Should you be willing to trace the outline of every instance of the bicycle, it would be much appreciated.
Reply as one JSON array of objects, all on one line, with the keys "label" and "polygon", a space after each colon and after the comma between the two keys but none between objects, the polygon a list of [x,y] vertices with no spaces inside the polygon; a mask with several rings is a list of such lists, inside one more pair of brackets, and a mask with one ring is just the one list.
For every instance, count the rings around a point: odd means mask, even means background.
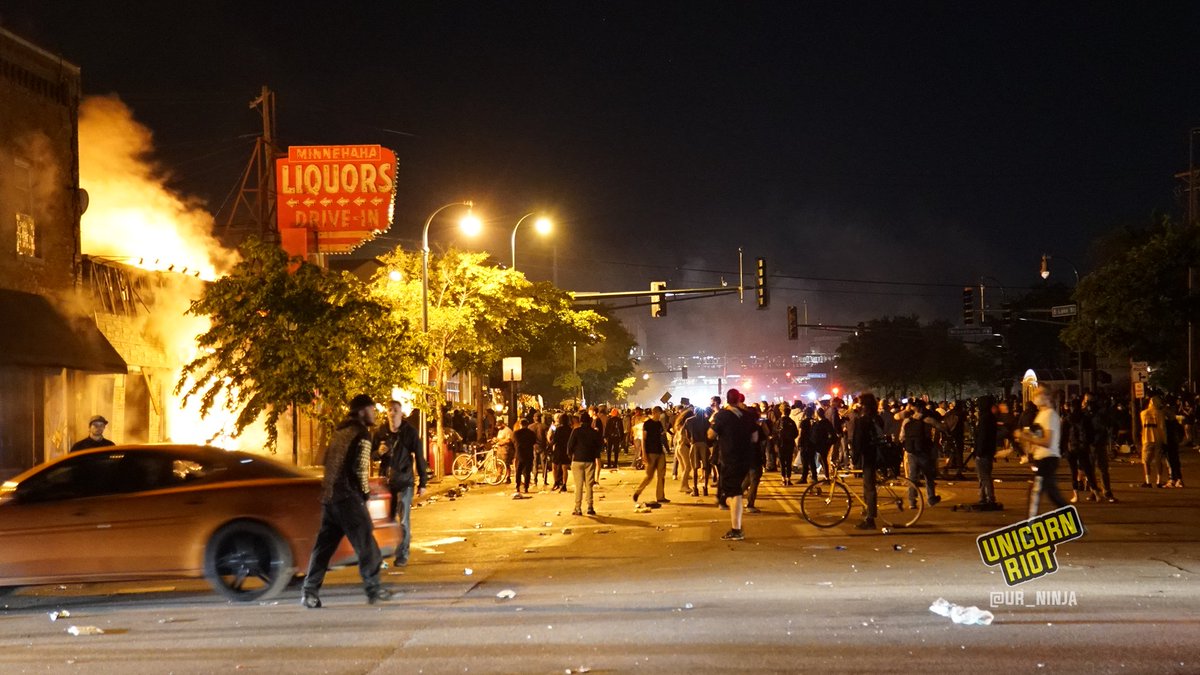
[{"label": "bicycle", "polygon": [[[834,471],[833,477],[809,485],[801,496],[801,512],[806,521],[819,528],[830,528],[842,523],[849,517],[853,501],[857,501],[865,512],[867,508],[866,500],[852,489],[845,480],[850,472]],[[924,496],[917,484],[893,470],[881,470],[877,472],[876,486],[878,519],[885,527],[894,528],[912,527],[920,518],[925,506]]]},{"label": "bicycle", "polygon": [[[458,455],[453,462],[451,471],[453,476],[460,481],[464,481],[477,473],[482,473],[483,481],[490,485],[497,485],[502,483],[509,477],[509,467],[496,456],[496,446],[489,444],[472,444],[466,453]],[[481,451],[480,446],[485,446]]]}]

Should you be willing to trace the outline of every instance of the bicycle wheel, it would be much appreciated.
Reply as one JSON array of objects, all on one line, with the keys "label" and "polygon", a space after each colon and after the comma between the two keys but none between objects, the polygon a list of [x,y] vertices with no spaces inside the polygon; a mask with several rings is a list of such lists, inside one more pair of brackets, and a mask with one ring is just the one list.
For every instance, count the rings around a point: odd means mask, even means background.
[{"label": "bicycle wheel", "polygon": [[846,520],[850,512],[851,506],[851,497],[845,485],[841,483],[828,480],[810,484],[801,496],[801,513],[807,521],[817,527],[826,528],[835,526]]},{"label": "bicycle wheel", "polygon": [[481,466],[481,471],[485,482],[491,485],[497,485],[504,482],[508,475],[508,468],[501,460],[494,456],[490,456],[485,458]]},{"label": "bicycle wheel", "polygon": [[903,476],[879,478],[877,484],[877,498],[878,518],[886,526],[893,528],[901,528],[913,526],[921,517],[925,504],[922,492],[914,482]]},{"label": "bicycle wheel", "polygon": [[473,455],[464,454],[456,457],[452,465],[452,475],[457,479],[461,481],[466,479],[475,471],[475,463]]}]

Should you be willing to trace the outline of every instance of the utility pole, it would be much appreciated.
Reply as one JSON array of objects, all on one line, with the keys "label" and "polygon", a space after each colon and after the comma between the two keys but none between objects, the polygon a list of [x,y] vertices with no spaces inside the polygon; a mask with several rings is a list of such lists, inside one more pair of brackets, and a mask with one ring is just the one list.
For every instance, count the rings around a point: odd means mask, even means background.
[{"label": "utility pole", "polygon": [[220,235],[226,245],[233,247],[241,244],[247,236],[254,235],[266,242],[277,243],[279,238],[276,221],[275,161],[278,151],[275,144],[276,134],[276,112],[275,93],[264,85],[256,98],[249,103],[249,108],[259,110],[261,117],[262,133],[256,140],[255,147],[242,174],[237,193],[227,218],[222,226]]},{"label": "utility pole", "polygon": [[[1189,132],[1188,155],[1188,186],[1187,211],[1188,227],[1193,228],[1197,227],[1197,210],[1195,152],[1195,137],[1200,128],[1191,128]],[[1194,364],[1195,351],[1194,336],[1194,319],[1189,315],[1187,335],[1187,387],[1190,392],[1195,393]],[[1195,266],[1188,266],[1188,295],[1190,300],[1194,290],[1195,280]]]}]

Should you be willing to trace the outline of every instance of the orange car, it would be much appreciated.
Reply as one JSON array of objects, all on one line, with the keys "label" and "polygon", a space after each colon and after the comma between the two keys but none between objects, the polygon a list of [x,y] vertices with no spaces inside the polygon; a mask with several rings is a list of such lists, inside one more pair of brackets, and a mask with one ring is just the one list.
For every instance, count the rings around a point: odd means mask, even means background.
[{"label": "orange car", "polygon": [[[321,479],[313,473],[257,455],[203,446],[117,446],[78,452],[34,468],[0,486],[0,594],[22,585],[157,578],[205,577],[219,594],[236,601],[255,601],[276,595],[296,576],[296,567],[306,565],[320,522]],[[375,525],[374,535],[384,557],[392,554],[399,542],[399,525],[388,518],[390,496],[377,484],[367,505]],[[332,564],[344,565],[356,562],[353,551],[345,539]]]}]

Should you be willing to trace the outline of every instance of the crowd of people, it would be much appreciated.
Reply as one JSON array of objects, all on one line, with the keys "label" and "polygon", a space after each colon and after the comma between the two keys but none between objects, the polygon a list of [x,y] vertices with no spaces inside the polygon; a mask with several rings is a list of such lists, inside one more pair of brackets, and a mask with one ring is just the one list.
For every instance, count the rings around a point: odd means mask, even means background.
[{"label": "crowd of people", "polygon": [[[1123,445],[1127,452],[1141,451],[1145,487],[1183,487],[1179,447],[1192,441],[1195,407],[1191,399],[1155,396],[1132,416],[1125,401],[1090,393],[1069,400],[1048,390],[1036,390],[1023,405],[1019,397],[936,401],[928,397],[879,399],[868,393],[845,399],[834,397],[811,403],[749,403],[734,389],[724,397],[712,397],[707,407],[696,407],[686,398],[677,405],[625,409],[596,406],[572,413],[535,412],[511,429],[498,419],[495,438],[503,458],[512,464],[518,495],[541,481],[553,491],[568,491],[569,476],[576,487],[576,514],[594,513],[591,490],[601,469],[618,467],[623,457],[646,473],[633,498],[651,509],[667,502],[667,470],[684,495],[698,497],[714,492],[717,506],[732,510],[730,538],[741,537],[741,512],[757,513],[758,488],[765,473],[778,473],[781,486],[804,485],[825,479],[838,469],[861,471],[868,509],[858,527],[875,529],[875,476],[882,467],[905,475],[924,491],[927,505],[938,505],[937,479],[966,480],[965,470],[972,466],[978,482],[977,510],[997,510],[992,470],[997,460],[1030,464],[1034,478],[1029,507],[1034,514],[1043,495],[1055,505],[1085,501],[1116,503],[1108,466]],[[1055,477],[1064,458],[1071,490],[1069,499],[1059,490]]]},{"label": "crowd of people", "polygon": [[[1043,495],[1058,508],[1080,500],[1116,503],[1108,467],[1118,448],[1139,448],[1145,488],[1183,488],[1180,447],[1195,444],[1197,403],[1189,396],[1152,395],[1141,410],[1130,411],[1123,401],[1087,393],[1078,399],[1064,399],[1041,387],[1025,401],[984,396],[971,401],[931,401],[928,397],[879,400],[871,393],[810,403],[749,404],[736,388],[711,398],[707,407],[694,406],[686,397],[677,405],[626,409],[597,406],[574,412],[534,411],[517,419],[512,429],[492,412],[482,425],[484,441],[496,444],[498,455],[511,467],[518,499],[540,483],[552,491],[568,492],[568,479],[574,484],[574,516],[596,515],[593,491],[601,468],[618,468],[624,455],[646,473],[633,494],[634,502],[648,509],[667,503],[667,469],[686,496],[699,497],[714,491],[716,506],[729,511],[730,527],[722,539],[743,540],[743,513],[757,513],[756,500],[764,472],[778,472],[783,487],[813,483],[844,469],[861,471],[866,509],[858,528],[874,529],[877,515],[875,481],[881,471],[904,471],[915,486],[924,486],[930,506],[940,502],[935,483],[940,475],[964,481],[964,471],[972,461],[979,485],[978,510],[997,509],[992,474],[997,458],[1032,464],[1029,516],[1037,515]],[[351,401],[349,415],[335,430],[325,457],[322,521],[300,599],[304,607],[320,608],[319,592],[331,554],[344,535],[356,549],[367,598],[372,604],[391,596],[380,584],[381,557],[371,534],[371,519],[366,509],[372,460],[379,461],[392,497],[393,517],[401,522],[404,536],[393,564],[406,565],[410,541],[410,514],[414,493],[423,494],[431,477],[417,431],[406,419],[400,402],[389,402],[387,422],[375,431],[377,404],[364,394]],[[453,412],[445,421],[455,443],[470,433],[467,416]],[[1057,488],[1056,469],[1064,456],[1069,468],[1070,500]],[[918,487],[909,487],[909,501],[916,501]],[[655,498],[640,501],[651,488]]]}]

